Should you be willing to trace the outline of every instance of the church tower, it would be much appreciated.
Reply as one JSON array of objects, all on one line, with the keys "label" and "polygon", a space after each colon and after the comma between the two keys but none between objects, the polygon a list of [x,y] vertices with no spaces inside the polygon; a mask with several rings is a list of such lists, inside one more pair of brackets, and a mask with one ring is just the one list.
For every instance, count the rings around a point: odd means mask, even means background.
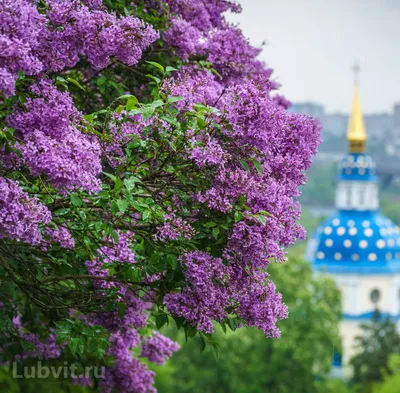
[{"label": "church tower", "polygon": [[361,334],[360,323],[370,320],[377,308],[384,315],[400,321],[400,230],[391,220],[383,216],[379,210],[379,202],[376,166],[371,157],[365,153],[367,134],[361,108],[358,78],[359,66],[354,67],[356,76],[354,88],[353,103],[347,131],[348,151],[340,165],[336,193],[336,213],[325,221],[313,234],[309,241],[305,258],[310,261],[316,271],[330,274],[335,280],[341,292],[343,318],[341,324],[342,348],[342,363],[345,367],[354,353],[355,337]]}]

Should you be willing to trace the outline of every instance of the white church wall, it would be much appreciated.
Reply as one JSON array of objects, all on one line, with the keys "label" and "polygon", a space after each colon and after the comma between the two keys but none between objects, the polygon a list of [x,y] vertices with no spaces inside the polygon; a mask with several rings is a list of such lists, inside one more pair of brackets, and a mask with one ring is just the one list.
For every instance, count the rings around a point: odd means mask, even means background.
[{"label": "white church wall", "polygon": [[[344,314],[355,316],[365,314],[374,311],[376,307],[382,312],[388,313],[394,316],[400,314],[400,275],[377,275],[373,276],[361,275],[335,275],[334,278],[341,292],[342,298],[342,309]],[[377,291],[378,297],[371,300],[373,291]]]},{"label": "white church wall", "polygon": [[378,188],[376,182],[355,181],[340,181],[336,191],[336,207],[341,210],[354,210],[358,211],[375,210],[379,208]]},{"label": "white church wall", "polygon": [[362,335],[362,330],[360,326],[360,321],[343,320],[340,325],[340,333],[342,340],[342,361],[344,376],[349,376],[351,371],[348,366],[350,360],[357,352],[355,345],[355,337]]}]

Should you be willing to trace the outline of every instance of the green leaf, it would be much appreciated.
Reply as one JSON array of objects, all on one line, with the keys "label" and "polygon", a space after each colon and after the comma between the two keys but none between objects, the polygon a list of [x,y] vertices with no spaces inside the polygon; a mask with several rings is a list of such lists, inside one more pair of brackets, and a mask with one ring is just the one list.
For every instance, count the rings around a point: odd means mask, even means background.
[{"label": "green leaf", "polygon": [[174,126],[178,127],[180,123],[179,123],[175,117],[174,118],[165,116],[163,116],[159,117],[163,120],[164,120],[170,124],[174,125]]},{"label": "green leaf", "polygon": [[70,196],[71,204],[76,207],[80,207],[84,204],[82,200],[76,193],[72,193]]},{"label": "green leaf", "polygon": [[243,214],[241,212],[237,211],[235,211],[234,216],[235,223],[236,222],[238,222],[242,220],[243,216]]},{"label": "green leaf", "polygon": [[208,222],[204,224],[204,227],[208,228],[213,227],[215,227],[217,224],[214,222]]},{"label": "green leaf", "polygon": [[151,106],[152,108],[156,108],[160,107],[164,105],[164,102],[161,100],[157,100],[153,102],[152,101]]},{"label": "green leaf", "polygon": [[133,110],[136,105],[139,101],[138,100],[135,96],[131,96],[133,97],[129,98],[126,104],[126,110],[129,111]]},{"label": "green leaf", "polygon": [[80,338],[75,337],[71,337],[68,341],[68,346],[70,350],[73,355],[76,353],[81,354],[83,354],[84,350],[84,343],[82,339]]},{"label": "green leaf", "polygon": [[144,120],[148,120],[154,113],[155,112],[155,108],[153,107],[147,107],[142,109],[144,110],[142,111]]},{"label": "green leaf", "polygon": [[124,318],[126,311],[126,303],[120,302],[118,304],[118,317],[122,320]]},{"label": "green leaf", "polygon": [[126,188],[128,191],[132,191],[135,187],[135,183],[139,181],[141,181],[137,178],[132,176],[133,177],[127,178],[129,179],[125,178],[124,180],[124,184]]},{"label": "green leaf", "polygon": [[159,69],[163,72],[165,71],[164,67],[160,64],[156,62],[148,61],[145,62]]},{"label": "green leaf", "polygon": [[200,351],[201,353],[204,352],[204,351],[206,347],[206,342],[205,340],[201,335],[200,340]]},{"label": "green leaf", "polygon": [[180,329],[183,325],[185,323],[185,319],[181,317],[174,317],[174,320],[176,324],[178,330],[180,330]]},{"label": "green leaf", "polygon": [[119,100],[128,100],[132,98],[137,98],[133,95],[129,94],[125,94],[120,96],[116,99]]},{"label": "green leaf", "polygon": [[203,118],[199,117],[197,119],[197,126],[198,124],[199,128],[204,129],[206,126],[207,125],[205,120]]},{"label": "green leaf", "polygon": [[105,172],[101,172],[108,177],[115,182],[116,182],[116,178],[117,180],[116,176],[113,175]]},{"label": "green leaf", "polygon": [[175,68],[170,66],[167,66],[165,70],[166,72],[170,72],[177,71],[179,70]]},{"label": "green leaf", "polygon": [[212,232],[214,238],[217,238],[220,232],[220,229],[217,227],[215,227]]},{"label": "green leaf", "polygon": [[240,162],[243,168],[248,172],[250,172],[250,170],[249,166],[246,161],[242,160],[240,160]]},{"label": "green leaf", "polygon": [[168,326],[169,321],[168,320],[168,315],[166,314],[158,314],[156,317],[156,326],[159,331],[166,323]]},{"label": "green leaf", "polygon": [[117,215],[115,214],[119,213],[119,208],[118,204],[114,199],[111,203],[110,208],[112,214]]},{"label": "green leaf", "polygon": [[171,96],[173,97],[168,97],[168,103],[173,103],[178,102],[184,100],[184,97],[178,96]]},{"label": "green leaf", "polygon": [[157,84],[158,86],[161,82],[161,79],[158,78],[150,74],[146,74],[146,78],[147,77],[155,81]]},{"label": "green leaf", "polygon": [[115,203],[117,203],[119,211],[120,212],[123,214],[127,210],[128,206],[128,202],[129,201],[120,199]]},{"label": "green leaf", "polygon": [[85,88],[75,79],[71,78],[67,78],[67,81],[74,84],[75,85],[82,90],[85,91]]},{"label": "green leaf", "polygon": [[270,217],[272,217],[274,216],[270,213],[264,210],[261,210],[257,213],[260,214]]},{"label": "green leaf", "polygon": [[149,210],[147,210],[143,212],[142,215],[142,219],[143,221],[147,221],[150,217],[151,213]]},{"label": "green leaf", "polygon": [[266,224],[266,219],[263,215],[257,214],[252,214],[251,216],[255,218],[257,220],[262,224],[265,226]]},{"label": "green leaf", "polygon": [[263,172],[261,163],[258,160],[254,159],[252,161],[257,171],[261,176]]}]

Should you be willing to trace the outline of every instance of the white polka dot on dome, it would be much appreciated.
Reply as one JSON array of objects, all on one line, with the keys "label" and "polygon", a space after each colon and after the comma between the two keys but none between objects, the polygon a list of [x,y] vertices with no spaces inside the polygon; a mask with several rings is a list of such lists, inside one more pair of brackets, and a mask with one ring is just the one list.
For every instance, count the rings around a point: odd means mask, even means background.
[{"label": "white polka dot on dome", "polygon": [[328,226],[326,228],[325,226],[324,232],[326,235],[330,235],[332,232],[332,228]]},{"label": "white polka dot on dome", "polygon": [[352,171],[351,168],[346,168],[345,171],[346,174],[349,175],[350,175]]},{"label": "white polka dot on dome", "polygon": [[381,228],[379,231],[380,235],[382,236],[386,236],[387,234],[387,232],[385,228]]},{"label": "white polka dot on dome", "polygon": [[400,239],[399,237],[396,241],[396,243],[399,247],[400,245]]},{"label": "white polka dot on dome", "polygon": [[370,221],[366,220],[365,219],[362,223],[362,225],[365,229],[366,228],[370,226]]},{"label": "white polka dot on dome", "polygon": [[385,219],[386,225],[390,226],[388,225],[392,225],[392,221],[390,219],[386,219],[386,221]]},{"label": "white polka dot on dome", "polygon": [[393,247],[395,245],[395,241],[393,239],[389,239],[387,242],[388,246]]},{"label": "white polka dot on dome", "polygon": [[325,254],[322,252],[318,252],[317,254],[317,258],[320,259],[324,259],[325,258]]},{"label": "white polka dot on dome", "polygon": [[341,253],[338,252],[334,254],[334,259],[337,260],[341,260],[342,258],[342,257]]},{"label": "white polka dot on dome", "polygon": [[392,258],[392,253],[389,252],[385,254],[386,261],[387,260],[391,260]]},{"label": "white polka dot on dome", "polygon": [[349,229],[349,233],[351,236],[355,236],[356,235],[358,231],[357,232],[357,228],[353,227]]},{"label": "white polka dot on dome", "polygon": [[331,239],[326,239],[325,244],[327,247],[332,247],[333,244],[333,240]]},{"label": "white polka dot on dome", "polygon": [[368,242],[366,240],[362,240],[359,242],[359,246],[364,249],[368,247]]},{"label": "white polka dot on dome", "polygon": [[396,260],[397,259],[400,259],[400,254],[398,251],[395,255]]},{"label": "white polka dot on dome", "polygon": [[376,246],[380,249],[384,248],[385,246],[385,241],[383,239],[379,239],[376,243]]},{"label": "white polka dot on dome", "polygon": [[352,244],[352,242],[348,239],[347,238],[344,242],[344,245],[346,248],[350,248]]},{"label": "white polka dot on dome", "polygon": [[370,228],[366,228],[364,231],[364,235],[368,237],[371,237],[373,234],[373,230]]},{"label": "white polka dot on dome", "polygon": [[358,261],[359,259],[359,255],[357,254],[352,254],[352,257],[351,257],[353,261]]},{"label": "white polka dot on dome", "polygon": [[338,218],[334,218],[336,219],[333,219],[332,223],[334,226],[338,226],[340,224],[340,220]]},{"label": "white polka dot on dome", "polygon": [[344,235],[346,230],[344,226],[343,228],[342,226],[337,229],[337,234],[340,236]]},{"label": "white polka dot on dome", "polygon": [[364,163],[364,156],[360,155],[359,157],[358,155],[357,162],[362,163]]},{"label": "white polka dot on dome", "polygon": [[366,172],[367,171],[363,168],[360,168],[358,171],[358,172],[360,175],[364,175]]},{"label": "white polka dot on dome", "polygon": [[368,259],[371,261],[376,261],[377,259],[377,255],[375,253],[371,253],[368,255]]},{"label": "white polka dot on dome", "polygon": [[349,227],[353,227],[355,225],[355,221],[353,220],[349,220],[347,223],[347,224]]}]

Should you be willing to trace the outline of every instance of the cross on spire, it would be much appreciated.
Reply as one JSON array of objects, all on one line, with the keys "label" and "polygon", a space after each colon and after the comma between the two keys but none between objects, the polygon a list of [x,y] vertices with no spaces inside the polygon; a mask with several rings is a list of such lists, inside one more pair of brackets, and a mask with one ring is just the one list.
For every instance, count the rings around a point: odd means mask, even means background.
[{"label": "cross on spire", "polygon": [[360,67],[358,62],[357,60],[352,68],[352,69],[354,72],[354,82],[355,86],[358,86],[359,84],[359,79]]}]

